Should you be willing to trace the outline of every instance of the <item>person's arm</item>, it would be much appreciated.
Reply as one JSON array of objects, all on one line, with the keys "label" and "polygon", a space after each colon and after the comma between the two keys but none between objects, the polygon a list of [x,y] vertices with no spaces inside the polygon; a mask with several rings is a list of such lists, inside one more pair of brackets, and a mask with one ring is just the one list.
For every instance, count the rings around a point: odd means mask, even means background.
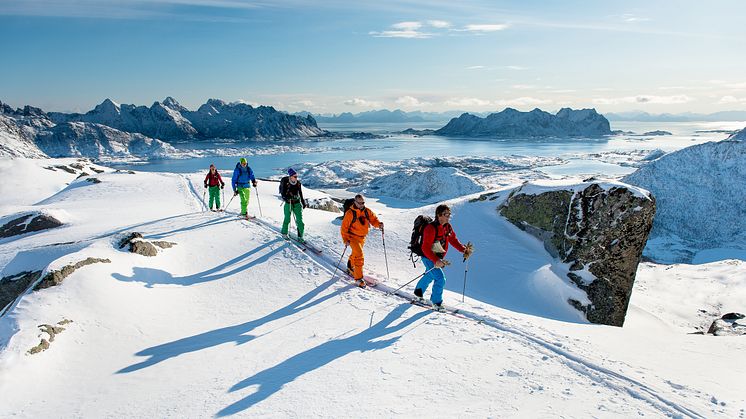
[{"label": "person's arm", "polygon": [[254,187],[256,187],[257,182],[256,181],[253,171],[250,167],[247,166],[248,170],[249,179],[250,179]]},{"label": "person's arm", "polygon": [[383,224],[377,217],[375,213],[372,211],[368,209],[369,220],[372,226],[376,228],[382,228]]},{"label": "person's arm", "polygon": [[232,177],[232,190],[235,192],[233,193],[237,192],[237,183],[240,171],[238,167],[237,166],[234,170]]},{"label": "person's arm", "polygon": [[220,184],[221,184],[221,188],[225,186],[225,184],[223,180],[222,179],[221,175],[216,171],[217,178]]},{"label": "person's arm", "polygon": [[435,263],[441,259],[432,252],[432,248],[435,238],[436,231],[436,227],[431,224],[429,224],[424,227],[423,233],[422,246],[423,255],[434,263]]},{"label": "person's arm", "polygon": [[308,205],[307,204],[303,196],[303,190],[302,185],[300,181],[298,181],[298,186],[299,192],[302,208],[306,209]]},{"label": "person's arm", "polygon": [[350,209],[345,213],[340,229],[341,236],[344,243],[349,243],[350,239],[349,235],[350,225],[352,221],[352,214]]},{"label": "person's arm", "polygon": [[209,186],[208,185],[208,181],[210,176],[210,173],[208,172],[203,182],[205,187]]},{"label": "person's arm", "polygon": [[455,232],[451,228],[451,233],[448,237],[448,242],[457,250],[462,253],[464,253],[465,249],[465,247],[458,239]]}]

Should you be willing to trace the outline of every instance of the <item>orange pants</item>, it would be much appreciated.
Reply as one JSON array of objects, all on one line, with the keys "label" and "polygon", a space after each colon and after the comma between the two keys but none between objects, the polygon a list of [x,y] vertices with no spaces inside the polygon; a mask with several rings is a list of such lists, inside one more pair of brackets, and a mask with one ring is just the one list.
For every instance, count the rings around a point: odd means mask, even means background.
[{"label": "orange pants", "polygon": [[354,274],[353,275],[354,279],[362,279],[363,277],[364,256],[363,251],[363,247],[365,243],[365,238],[352,236],[350,239],[350,245],[352,252],[351,256],[349,258],[349,264],[352,266]]}]

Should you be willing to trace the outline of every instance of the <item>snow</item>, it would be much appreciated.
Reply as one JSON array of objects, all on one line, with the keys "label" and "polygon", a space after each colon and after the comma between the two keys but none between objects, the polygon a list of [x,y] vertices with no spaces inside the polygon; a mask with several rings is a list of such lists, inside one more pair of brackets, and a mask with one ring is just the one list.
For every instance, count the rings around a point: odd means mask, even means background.
[{"label": "snow", "polygon": [[709,249],[725,249],[725,254],[731,255],[746,250],[746,209],[743,198],[746,194],[746,145],[744,141],[726,140],[697,145],[673,152],[648,163],[632,174],[625,177],[623,181],[648,189],[656,198],[657,210],[653,229],[645,253],[656,260],[670,262],[689,262],[698,251]]},{"label": "snow", "polygon": [[419,171],[399,172],[374,178],[360,192],[367,194],[371,193],[377,196],[387,196],[403,200],[433,203],[477,192],[483,191],[484,187],[474,178],[453,167],[436,167],[424,172]]},{"label": "snow", "polygon": [[[386,223],[386,259],[380,230],[372,230],[366,244],[366,273],[384,281],[380,289],[360,290],[332,274],[342,251],[337,214],[309,209],[304,212],[308,237],[325,251],[318,257],[282,240],[276,231],[283,216],[275,182],[261,181],[250,197],[249,213],[263,216],[255,221],[236,221],[237,201],[224,214],[203,211],[201,173],[189,174],[108,172],[98,175],[99,185],[79,180],[68,186],[52,175],[34,178],[53,194],[33,207],[70,214],[65,227],[15,239],[0,246],[2,277],[30,269],[52,269],[88,257],[110,258],[111,263],[86,266],[66,278],[62,285],[25,295],[0,320],[0,417],[202,417],[231,415],[269,417],[511,417],[562,416],[585,417],[743,417],[746,401],[741,384],[746,365],[738,361],[746,348],[743,338],[689,335],[726,310],[743,312],[746,289],[746,263],[727,261],[698,265],[640,265],[625,328],[591,325],[565,302],[582,294],[562,276],[540,242],[501,218],[495,209],[510,190],[501,190],[494,200],[468,202],[480,194],[451,198],[453,226],[461,241],[473,241],[476,251],[469,262],[465,301],[460,303],[466,266],[453,248],[448,255],[446,304],[459,307],[468,318],[434,313],[382,292],[407,282],[424,270],[409,263],[406,246],[416,214],[433,214],[435,204],[417,208],[394,208],[368,197],[367,204]],[[129,231],[142,231],[146,239],[175,241],[178,245],[150,258],[114,249],[118,236]],[[73,320],[44,353],[25,354],[40,341],[38,325],[65,319]],[[324,198],[327,194],[307,188],[306,198]],[[23,175],[33,176],[37,169],[26,162]],[[386,281],[386,260],[392,276]]]},{"label": "snow", "polygon": [[522,185],[519,189],[520,193],[531,195],[538,195],[547,192],[559,190],[566,190],[575,193],[583,191],[592,183],[596,184],[603,189],[607,191],[616,188],[623,188],[629,190],[635,197],[646,199],[650,199],[650,193],[644,189],[628,184],[613,180],[599,179],[595,179],[587,181],[583,181],[579,179],[566,178],[562,179],[557,179],[539,180]]}]

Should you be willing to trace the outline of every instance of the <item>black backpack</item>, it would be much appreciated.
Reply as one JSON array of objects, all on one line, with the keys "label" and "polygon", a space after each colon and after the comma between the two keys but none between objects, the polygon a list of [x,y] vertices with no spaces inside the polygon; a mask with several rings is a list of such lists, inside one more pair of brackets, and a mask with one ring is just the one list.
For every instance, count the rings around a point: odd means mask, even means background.
[{"label": "black backpack", "polygon": [[279,191],[281,199],[284,199],[285,191],[287,187],[287,184],[289,180],[290,179],[286,176],[281,179],[279,185]]},{"label": "black backpack", "polygon": [[[343,203],[343,208],[342,217],[344,217],[348,210],[354,205],[355,199],[353,198],[348,198],[350,199],[346,199]],[[352,214],[353,214],[351,224],[355,222],[357,219],[357,212],[353,211]],[[368,211],[368,208],[365,208],[364,211],[366,217],[370,218]],[[365,221],[361,221],[362,224]]]},{"label": "black backpack", "polygon": [[429,224],[433,223],[433,219],[431,217],[423,215],[418,215],[415,219],[409,246],[408,245],[408,249],[410,249],[411,253],[421,257],[425,256],[422,250],[422,244],[424,228]]}]

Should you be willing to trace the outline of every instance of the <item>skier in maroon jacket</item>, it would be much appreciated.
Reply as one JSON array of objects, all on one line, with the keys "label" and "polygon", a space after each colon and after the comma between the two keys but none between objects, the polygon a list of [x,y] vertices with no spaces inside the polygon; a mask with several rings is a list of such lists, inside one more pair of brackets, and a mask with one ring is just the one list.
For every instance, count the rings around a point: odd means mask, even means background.
[{"label": "skier in maroon jacket", "polygon": [[[220,194],[220,190],[224,188],[225,184],[222,179],[219,173],[212,163],[209,170],[204,180],[204,184],[205,188],[209,188],[209,208],[213,211],[221,209]],[[213,209],[213,205],[215,202],[215,209]]]}]

